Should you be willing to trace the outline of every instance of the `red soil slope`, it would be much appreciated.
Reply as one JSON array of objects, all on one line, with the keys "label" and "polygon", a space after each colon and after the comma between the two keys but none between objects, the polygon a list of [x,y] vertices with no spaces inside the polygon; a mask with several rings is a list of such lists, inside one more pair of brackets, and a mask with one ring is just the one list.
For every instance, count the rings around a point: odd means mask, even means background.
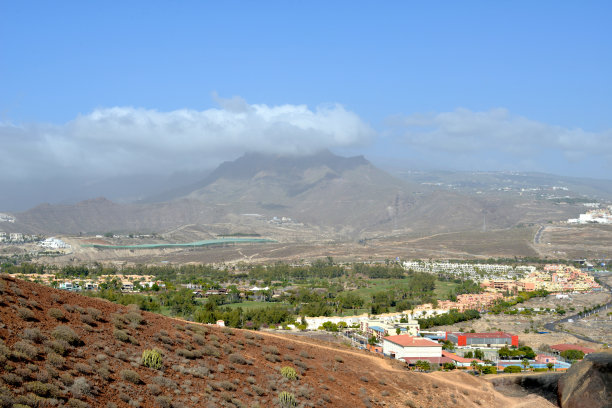
[{"label": "red soil slope", "polygon": [[[21,404],[34,407],[55,406],[86,407],[280,407],[279,392],[286,391],[295,398],[295,406],[312,407],[324,406],[343,407],[412,407],[449,406],[472,407],[551,407],[548,402],[536,396],[520,399],[507,398],[495,391],[487,381],[460,372],[428,374],[409,372],[400,364],[368,353],[277,335],[193,324],[26,282],[3,277],[0,282],[0,408]],[[159,370],[142,366],[141,354],[148,349],[158,349],[163,356],[163,366]],[[285,378],[281,373],[282,367],[293,367],[298,379]]]}]

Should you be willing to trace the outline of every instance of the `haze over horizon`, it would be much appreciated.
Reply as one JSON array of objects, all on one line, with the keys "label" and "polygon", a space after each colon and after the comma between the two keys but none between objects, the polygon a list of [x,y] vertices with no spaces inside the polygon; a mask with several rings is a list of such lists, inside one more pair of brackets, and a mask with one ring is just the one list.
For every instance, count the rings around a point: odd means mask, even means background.
[{"label": "haze over horizon", "polygon": [[363,155],[377,165],[408,169],[537,172],[604,179],[612,179],[612,29],[608,20],[612,4],[599,0],[585,4],[516,2],[509,4],[482,2],[428,4],[344,2],[296,4],[273,2],[262,4],[242,3],[62,2],[58,4],[26,1],[0,3],[0,37],[10,41],[0,41],[0,143],[4,157],[0,162],[1,210],[24,209],[41,201],[58,202],[70,198],[71,189],[115,183],[128,192],[131,184],[150,177],[166,177],[174,185],[172,174],[197,174],[249,151],[284,154],[308,154],[325,148],[342,155]]}]

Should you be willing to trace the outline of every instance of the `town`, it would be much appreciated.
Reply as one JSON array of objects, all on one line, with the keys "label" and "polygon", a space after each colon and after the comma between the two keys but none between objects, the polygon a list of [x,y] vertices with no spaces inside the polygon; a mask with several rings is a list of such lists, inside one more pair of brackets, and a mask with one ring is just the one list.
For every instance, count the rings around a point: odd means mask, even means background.
[{"label": "town", "polygon": [[[435,330],[436,326],[487,316],[502,305],[516,305],[516,296],[544,296],[562,299],[578,293],[597,293],[602,291],[602,287],[591,274],[572,265],[546,264],[539,268],[532,265],[477,264],[442,262],[407,261],[393,265],[349,265],[345,271],[360,271],[365,276],[379,276],[383,271],[397,277],[406,273],[424,279],[428,276],[439,278],[451,276],[477,282],[470,293],[451,294],[450,299],[436,299],[423,303],[412,303],[408,309],[382,312],[373,309],[359,314],[335,315],[329,307],[324,315],[315,314],[330,293],[326,289],[320,288],[322,297],[294,303],[301,295],[301,287],[291,280],[251,279],[258,275],[253,270],[244,274],[234,271],[226,276],[230,282],[192,280],[186,283],[177,282],[176,278],[164,280],[160,274],[115,273],[111,274],[89,274],[86,269],[78,270],[79,278],[70,277],[63,273],[7,273],[12,277],[36,282],[68,291],[88,293],[93,296],[108,296],[109,290],[116,290],[132,302],[138,299],[130,296],[144,296],[150,300],[158,294],[165,293],[166,300],[183,292],[197,308],[197,304],[229,305],[227,312],[213,313],[207,322],[223,326],[236,324],[235,318],[229,316],[243,306],[252,310],[277,310],[282,305],[295,304],[295,309],[281,321],[268,321],[262,324],[261,329],[287,331],[302,335],[309,333],[338,336],[352,346],[402,361],[409,367],[420,370],[441,369],[470,369],[485,373],[510,372],[517,370],[566,370],[574,362],[595,350],[579,344],[548,344],[535,350],[519,340],[519,335],[502,331],[480,332],[465,332],[453,330]],[[341,303],[353,298],[355,310],[364,303],[357,295],[361,289],[345,290],[339,299]],[[503,306],[504,313],[516,313],[526,309],[516,306]],[[341,277],[341,268],[332,264],[323,265]],[[546,312],[556,316],[566,313],[560,309],[548,308]],[[366,285],[377,280],[364,279]],[[42,242],[56,243],[53,238]]]}]

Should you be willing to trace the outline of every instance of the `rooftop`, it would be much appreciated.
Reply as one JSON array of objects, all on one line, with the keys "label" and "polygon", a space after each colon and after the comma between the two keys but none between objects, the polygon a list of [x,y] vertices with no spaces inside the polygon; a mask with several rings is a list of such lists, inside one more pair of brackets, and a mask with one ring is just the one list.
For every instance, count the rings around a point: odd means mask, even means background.
[{"label": "rooftop", "polygon": [[442,345],[432,340],[425,338],[414,337],[407,334],[402,335],[388,336],[383,339],[404,347],[441,347]]},{"label": "rooftop", "polygon": [[571,350],[577,350],[581,351],[586,354],[593,353],[597,350],[594,350],[594,349],[574,344],[558,344],[551,346],[551,349],[556,350],[562,352],[562,351]]}]

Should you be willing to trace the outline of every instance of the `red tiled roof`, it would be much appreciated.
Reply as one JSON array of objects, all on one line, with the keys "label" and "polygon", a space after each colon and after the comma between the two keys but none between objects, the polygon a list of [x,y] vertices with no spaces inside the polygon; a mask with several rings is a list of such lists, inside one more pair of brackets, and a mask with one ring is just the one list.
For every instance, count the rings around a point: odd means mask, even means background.
[{"label": "red tiled roof", "polygon": [[556,350],[562,352],[562,351],[571,350],[577,350],[581,351],[586,354],[589,354],[595,352],[596,350],[586,347],[574,344],[559,344],[551,346],[551,349]]},{"label": "red tiled roof", "polygon": [[443,356],[449,358],[454,361],[461,363],[470,363],[475,360],[478,363],[484,363],[484,362],[478,359],[472,358],[468,358],[462,357],[444,350],[443,349],[442,354]]},{"label": "red tiled roof", "polygon": [[432,340],[426,338],[414,337],[407,334],[400,335],[390,336],[384,337],[383,339],[404,347],[441,347],[442,345]]}]

